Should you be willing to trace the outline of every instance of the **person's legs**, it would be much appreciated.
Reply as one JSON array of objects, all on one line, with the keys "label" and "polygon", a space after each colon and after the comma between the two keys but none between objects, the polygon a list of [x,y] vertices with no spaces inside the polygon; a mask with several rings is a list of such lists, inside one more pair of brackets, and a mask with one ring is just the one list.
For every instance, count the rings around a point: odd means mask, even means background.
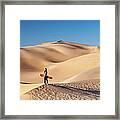
[{"label": "person's legs", "polygon": [[46,81],[48,85],[48,75]]},{"label": "person's legs", "polygon": [[48,85],[48,78],[46,81]]},{"label": "person's legs", "polygon": [[46,79],[44,77],[44,84],[46,84]]},{"label": "person's legs", "polygon": [[45,86],[46,84],[46,79],[45,81]]},{"label": "person's legs", "polygon": [[45,85],[48,84],[48,76],[45,76],[44,79],[44,83]]}]

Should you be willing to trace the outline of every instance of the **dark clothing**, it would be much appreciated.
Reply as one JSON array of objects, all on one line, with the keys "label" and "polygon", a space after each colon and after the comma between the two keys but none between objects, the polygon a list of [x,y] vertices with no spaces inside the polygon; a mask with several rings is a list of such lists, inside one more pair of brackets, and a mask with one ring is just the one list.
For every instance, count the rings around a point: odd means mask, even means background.
[{"label": "dark clothing", "polygon": [[48,76],[46,76],[45,75],[44,80],[47,80]]},{"label": "dark clothing", "polygon": [[47,84],[48,84],[48,78],[47,73],[47,69],[45,69],[44,74],[44,83]]},{"label": "dark clothing", "polygon": [[47,70],[46,68],[44,72],[45,76],[47,76]]},{"label": "dark clothing", "polygon": [[48,84],[48,75],[47,68],[45,68],[44,73],[44,83],[47,84]]},{"label": "dark clothing", "polygon": [[48,84],[48,76],[44,76],[44,83],[47,84]]}]

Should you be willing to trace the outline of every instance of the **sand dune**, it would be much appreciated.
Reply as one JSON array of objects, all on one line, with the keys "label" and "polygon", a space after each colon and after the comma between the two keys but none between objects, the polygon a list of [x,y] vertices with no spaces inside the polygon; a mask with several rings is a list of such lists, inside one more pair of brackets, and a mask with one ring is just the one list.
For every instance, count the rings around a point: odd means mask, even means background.
[{"label": "sand dune", "polygon": [[29,91],[43,84],[29,84],[21,83],[20,86],[20,93],[21,95],[24,94]]},{"label": "sand dune", "polygon": [[100,87],[99,80],[90,80],[86,81],[82,81],[77,83],[62,83],[54,84],[42,85],[31,90],[27,92],[23,95],[22,94],[21,99],[28,100],[96,100],[100,99],[100,89],[99,89]]},{"label": "sand dune", "polygon": [[100,68],[98,67],[93,68],[91,70],[91,68],[88,70],[81,72],[80,73],[69,78],[64,81],[64,83],[77,82],[77,81],[90,80],[88,79],[92,80],[96,80],[100,79]]},{"label": "sand dune", "polygon": [[[51,43],[48,43],[31,47],[21,48],[21,55],[20,59],[21,63],[21,82],[32,83],[38,83],[41,81],[42,83],[42,78],[39,77],[39,73],[43,71],[45,66],[49,68],[50,75],[54,76],[54,81],[58,81],[65,78],[62,78],[61,74],[63,74],[66,76],[65,79],[76,74],[80,72],[80,70],[84,71],[83,69],[84,67],[86,71],[86,67],[88,70],[90,66],[94,67],[95,65],[99,63],[99,52],[97,48],[98,47],[92,46],[82,45],[78,44],[74,44],[66,42],[59,43],[55,42]],[[65,70],[64,68],[66,67],[67,69]],[[84,56],[87,55],[89,56]],[[59,80],[58,78],[59,76]],[[69,69],[70,68],[72,69]]]},{"label": "sand dune", "polygon": [[[81,44],[74,43],[62,41],[55,41],[57,42],[46,43],[34,46],[30,46],[21,48],[20,51],[20,74],[21,72],[20,78],[21,86],[20,84],[21,92],[21,99],[27,99],[30,97],[29,94],[25,94],[29,91],[33,90],[37,88],[43,84],[43,79],[39,75],[40,72],[41,74],[46,66],[48,69],[49,75],[53,77],[53,79],[49,80],[50,86],[48,84],[48,88],[58,90],[58,85],[56,89],[56,84],[60,84],[60,82],[64,86],[68,85],[68,83],[72,84],[77,82],[76,86],[79,86],[79,82],[85,81],[89,83],[91,80],[95,82],[96,80],[99,81],[100,79],[99,66],[99,56],[100,52],[98,47],[96,46],[92,46]],[[77,99],[84,99],[79,96],[78,95]],[[96,99],[96,97],[91,97],[94,99]],[[67,89],[63,90],[66,92]],[[90,100],[91,98],[88,97]],[[55,84],[55,86],[52,85]]]},{"label": "sand dune", "polygon": [[[94,73],[93,69],[98,66],[99,66],[99,53],[92,53],[94,54],[89,54],[77,57],[67,60],[63,62],[57,63],[53,63],[49,66],[48,67],[49,72],[50,76],[53,76],[53,79],[49,81],[51,82],[49,83],[55,82],[59,82],[63,81],[62,82],[66,79],[67,79],[75,75],[80,74],[86,71],[93,71]],[[42,79],[39,75],[40,71],[35,71],[33,72],[22,72],[21,78],[21,82],[32,83],[42,83],[43,81],[43,77]]]},{"label": "sand dune", "polygon": [[71,58],[86,54],[96,52],[97,50],[97,48],[96,47],[83,45],[70,43],[68,42],[51,42],[53,43],[48,43],[34,46],[30,47],[25,47],[20,49],[20,54],[21,58],[20,56],[21,66],[21,72],[24,71],[28,71],[43,70],[44,67],[47,66],[52,63],[57,63],[62,62],[66,60],[71,59]]},{"label": "sand dune", "polygon": [[49,72],[51,76],[54,76],[54,79],[50,81],[52,82],[52,81],[58,82],[62,81],[62,82],[67,79],[78,74],[83,73],[83,71],[89,71],[87,70],[91,71],[89,70],[93,71],[93,68],[99,66],[99,54],[97,53],[92,53],[94,54],[89,54],[77,57],[71,59],[61,63],[57,63],[49,67],[50,72]]}]

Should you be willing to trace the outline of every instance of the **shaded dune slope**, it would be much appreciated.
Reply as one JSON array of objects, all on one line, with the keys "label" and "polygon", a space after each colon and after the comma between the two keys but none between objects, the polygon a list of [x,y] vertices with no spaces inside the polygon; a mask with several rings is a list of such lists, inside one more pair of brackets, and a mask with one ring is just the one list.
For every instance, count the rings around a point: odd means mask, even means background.
[{"label": "shaded dune slope", "polygon": [[[25,47],[20,49],[20,63],[21,81],[23,83],[42,83],[44,79],[39,77],[39,73],[43,71],[45,66],[46,67],[49,69],[49,74],[52,76],[54,76],[54,79],[50,81],[53,82],[61,82],[66,79],[80,73],[80,72],[85,70],[92,69],[96,66],[98,66],[99,60],[99,51],[97,47],[95,46],[91,46],[67,42],[61,41],[63,42],[57,42],[45,43],[40,45]],[[89,60],[89,64],[88,62]]]},{"label": "shaded dune slope", "polygon": [[[67,60],[63,62],[57,63],[52,63],[52,65],[48,66],[49,71],[49,75],[53,77],[53,79],[48,81],[51,83],[58,82],[64,82],[65,80],[77,75],[78,75],[78,80],[83,79],[89,79],[89,77],[94,78],[95,74],[96,76],[96,78],[99,79],[99,68],[96,68],[96,71],[94,68],[99,66],[99,54],[97,53],[92,53],[94,54],[89,54],[77,57]],[[21,73],[21,82],[26,83],[24,82],[29,83],[43,83],[43,77],[42,79],[39,75],[40,71],[37,71],[33,72],[25,72]]]},{"label": "shaded dune slope", "polygon": [[46,43],[39,45],[29,47],[25,47],[20,49],[20,53],[21,71],[29,71],[42,70],[44,67],[45,66],[49,65],[51,63],[57,63],[62,62],[66,60],[71,59],[71,58],[86,54],[88,54],[97,50],[97,49],[98,48],[89,46],[78,44],[66,42],[54,42],[52,43]]}]

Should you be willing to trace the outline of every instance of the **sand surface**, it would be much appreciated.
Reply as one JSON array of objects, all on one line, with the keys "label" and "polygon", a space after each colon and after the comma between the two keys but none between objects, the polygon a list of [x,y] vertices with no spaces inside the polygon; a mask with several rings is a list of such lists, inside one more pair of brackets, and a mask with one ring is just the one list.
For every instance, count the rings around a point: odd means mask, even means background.
[{"label": "sand surface", "polygon": [[90,80],[84,81],[83,79],[83,81],[72,83],[59,83],[44,85],[40,85],[40,86],[33,89],[27,92],[23,95],[22,95],[21,99],[32,100],[87,100],[85,99],[90,100],[99,100],[100,98],[100,89],[99,89],[100,87],[99,80]]},{"label": "sand surface", "polygon": [[[30,46],[26,47],[20,49],[20,72],[21,70],[20,79],[20,91],[21,99],[55,99],[80,99],[99,99],[100,95],[100,57],[100,49],[96,46],[91,46],[80,44],[61,41],[63,42],[56,42],[46,43],[34,46]],[[47,86],[43,84],[43,78],[38,75],[41,73],[43,73],[43,69],[47,66],[49,75],[53,77],[54,78],[49,80],[49,85],[47,85]],[[57,94],[61,94],[61,96],[66,96],[67,92],[69,97],[56,97]],[[38,97],[41,92],[47,96],[48,97]],[[72,88],[69,86],[73,85],[73,84],[79,88],[77,89],[74,87]],[[71,97],[69,96],[74,96],[74,94],[77,95],[77,98]],[[49,91],[51,95],[52,93],[52,98],[49,95]],[[94,92],[89,91],[91,88]],[[60,87],[62,86],[60,85],[64,86],[66,87]],[[85,81],[85,85],[83,85],[84,83]],[[54,90],[55,94],[53,92]]]}]

